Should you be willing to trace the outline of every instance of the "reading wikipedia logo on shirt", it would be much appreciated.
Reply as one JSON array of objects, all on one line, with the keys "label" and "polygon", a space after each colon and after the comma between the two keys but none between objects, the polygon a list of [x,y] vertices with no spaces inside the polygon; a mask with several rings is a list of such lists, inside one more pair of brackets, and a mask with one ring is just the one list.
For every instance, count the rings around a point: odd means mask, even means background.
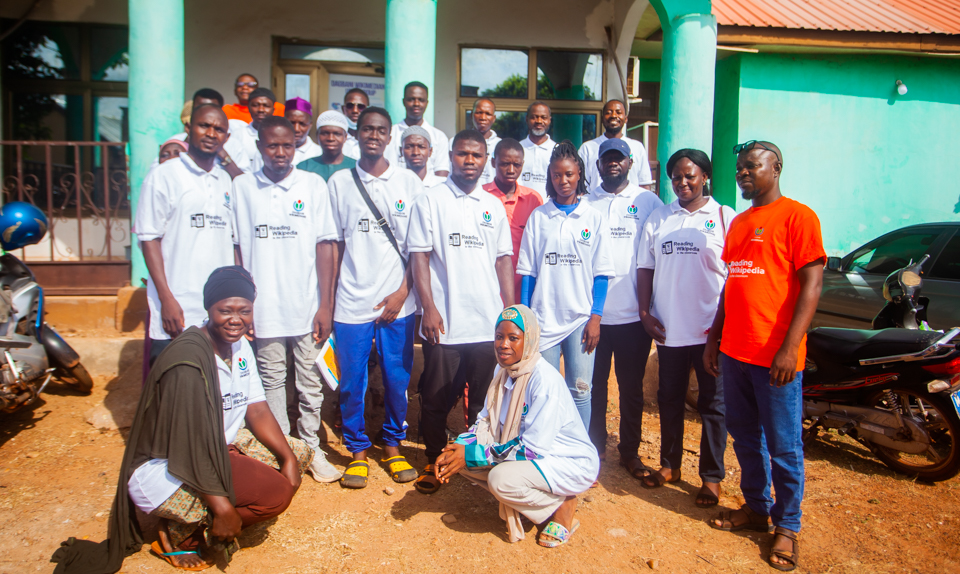
[{"label": "reading wikipedia logo on shirt", "polygon": [[402,199],[400,199],[395,203],[395,207],[398,212],[402,212],[404,210],[405,206],[405,205]]},{"label": "reading wikipedia logo on shirt", "polygon": [[631,205],[627,207],[627,213],[630,215],[636,215],[638,211],[638,209],[635,205]]}]

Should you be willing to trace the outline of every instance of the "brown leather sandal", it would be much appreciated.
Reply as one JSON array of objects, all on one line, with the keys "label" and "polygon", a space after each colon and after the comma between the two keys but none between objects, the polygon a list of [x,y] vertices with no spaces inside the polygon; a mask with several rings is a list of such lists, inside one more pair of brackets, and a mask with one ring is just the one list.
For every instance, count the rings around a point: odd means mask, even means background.
[{"label": "brown leather sandal", "polygon": [[[753,511],[748,505],[744,504],[739,510],[721,512],[720,515],[709,520],[709,525],[715,529],[732,532],[743,530],[751,530],[759,532],[773,532],[773,526],[770,517],[759,514]],[[733,518],[736,512],[743,512],[747,517],[747,521],[738,525],[733,523]],[[721,520],[722,526],[717,526],[715,520]]]},{"label": "brown leather sandal", "polygon": [[634,456],[630,458],[620,457],[619,465],[623,467],[637,480],[642,480],[646,477],[657,472],[653,468],[649,467],[643,463],[639,456]]},{"label": "brown leather sandal", "polygon": [[441,488],[441,484],[434,474],[435,464],[427,464],[416,480],[414,484],[417,491],[423,494],[432,494],[436,492]]},{"label": "brown leather sandal", "polygon": [[[792,542],[792,551],[771,549],[770,556],[767,560],[771,567],[781,571],[793,571],[798,567],[799,561],[799,550],[798,533],[792,531],[781,527],[776,527],[774,531],[774,543],[777,536],[782,536],[788,539]],[[790,563],[786,564],[781,564],[775,563],[769,560],[775,556]]]},{"label": "brown leather sandal", "polygon": [[668,481],[659,471],[656,471],[641,479],[641,486],[648,489],[660,488],[667,483],[676,483],[680,481],[682,477],[682,471],[678,471],[678,474],[676,478]]}]

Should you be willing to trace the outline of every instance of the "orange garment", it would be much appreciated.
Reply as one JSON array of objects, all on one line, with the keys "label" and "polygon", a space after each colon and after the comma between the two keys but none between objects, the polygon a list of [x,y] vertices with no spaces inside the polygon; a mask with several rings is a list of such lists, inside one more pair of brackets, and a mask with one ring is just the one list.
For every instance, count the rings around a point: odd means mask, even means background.
[{"label": "orange garment", "polygon": [[[495,180],[483,186],[482,189],[500,199],[504,206],[509,223],[510,221],[511,236],[513,247],[513,254],[511,258],[514,272],[517,266],[521,242],[526,223],[533,210],[543,204],[541,197],[534,189],[518,185],[517,189],[512,199],[508,200],[506,196],[498,187]],[[515,300],[519,302],[521,288],[522,276],[515,274]]]},{"label": "orange garment", "polygon": [[[250,123],[252,120],[247,106],[238,103],[223,105],[223,110],[229,120],[232,119],[244,121],[246,123]],[[282,117],[285,112],[285,108],[284,104],[275,101],[273,115]]]},{"label": "orange garment", "polygon": [[[726,237],[722,258],[727,263],[728,273],[724,293],[725,317],[721,341],[721,351],[732,358],[751,364],[769,368],[775,355],[781,346],[791,323],[800,289],[797,269],[826,256],[822,242],[819,218],[810,208],[792,199],[782,197],[769,205],[750,208],[733,219]],[[805,335],[798,349],[797,372],[804,369],[806,342]]]}]

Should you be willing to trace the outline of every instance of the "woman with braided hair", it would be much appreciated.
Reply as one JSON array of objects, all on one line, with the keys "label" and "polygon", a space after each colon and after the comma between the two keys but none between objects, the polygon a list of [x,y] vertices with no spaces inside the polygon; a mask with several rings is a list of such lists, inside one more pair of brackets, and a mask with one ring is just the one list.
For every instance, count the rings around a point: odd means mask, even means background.
[{"label": "woman with braided hair", "polygon": [[585,428],[590,428],[591,390],[595,350],[599,341],[600,325],[609,277],[615,275],[602,214],[581,199],[587,194],[584,164],[570,140],[564,140],[554,148],[549,164],[546,189],[549,200],[531,213],[522,238],[517,273],[522,276],[521,302],[533,310],[541,325],[540,351],[545,359],[559,370],[561,354],[565,362],[564,377]]}]

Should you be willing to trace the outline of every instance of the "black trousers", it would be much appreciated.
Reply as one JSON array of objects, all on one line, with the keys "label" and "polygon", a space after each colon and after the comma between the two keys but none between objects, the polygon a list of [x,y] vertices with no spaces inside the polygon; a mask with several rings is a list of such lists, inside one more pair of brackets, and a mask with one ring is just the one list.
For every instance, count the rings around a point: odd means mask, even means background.
[{"label": "black trousers", "polygon": [[467,424],[472,425],[483,408],[488,388],[497,364],[494,348],[494,342],[486,342],[452,345],[424,343],[422,347],[424,358],[424,368],[420,381],[421,413],[420,431],[423,437],[428,463],[434,463],[447,442],[446,427],[446,418],[469,382],[468,396]]},{"label": "black trousers", "polygon": [[689,374],[692,367],[696,373],[699,391],[697,408],[702,422],[700,446],[699,473],[703,481],[717,483],[725,479],[724,454],[726,446],[725,408],[723,392],[722,378],[715,378],[706,372],[702,361],[705,344],[680,347],[658,346],[659,368],[659,386],[657,395],[659,404],[661,437],[661,466],[679,470],[682,460],[682,451],[684,428],[685,399],[689,383]]},{"label": "black trousers", "polygon": [[629,459],[637,456],[641,440],[644,399],[643,394],[643,380],[652,342],[652,338],[644,330],[641,321],[627,324],[600,326],[600,337],[596,353],[591,396],[591,419],[589,433],[591,440],[601,454],[605,452],[607,435],[606,424],[606,410],[608,399],[608,381],[611,369],[612,357],[616,358],[615,369],[619,390],[620,422],[619,426],[620,440],[618,447],[621,457]]}]

